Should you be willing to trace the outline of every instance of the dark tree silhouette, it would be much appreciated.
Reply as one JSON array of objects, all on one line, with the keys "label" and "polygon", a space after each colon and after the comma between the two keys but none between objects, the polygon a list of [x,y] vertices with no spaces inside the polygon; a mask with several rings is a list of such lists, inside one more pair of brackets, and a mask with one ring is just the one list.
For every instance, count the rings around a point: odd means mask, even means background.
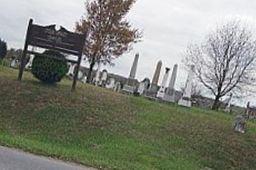
[{"label": "dark tree silhouette", "polygon": [[4,41],[0,39],[0,60],[4,58],[7,54],[7,43]]}]

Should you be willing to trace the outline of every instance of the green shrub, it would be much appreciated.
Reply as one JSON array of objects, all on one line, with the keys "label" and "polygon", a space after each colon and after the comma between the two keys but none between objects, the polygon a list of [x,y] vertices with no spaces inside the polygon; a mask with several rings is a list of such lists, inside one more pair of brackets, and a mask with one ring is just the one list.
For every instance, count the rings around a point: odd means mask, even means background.
[{"label": "green shrub", "polygon": [[37,54],[34,59],[32,65],[32,73],[35,77],[43,82],[50,84],[53,84],[61,81],[61,79],[65,76],[68,71],[67,60],[66,60],[64,55],[59,52],[50,50],[48,50],[43,53],[44,54]]}]

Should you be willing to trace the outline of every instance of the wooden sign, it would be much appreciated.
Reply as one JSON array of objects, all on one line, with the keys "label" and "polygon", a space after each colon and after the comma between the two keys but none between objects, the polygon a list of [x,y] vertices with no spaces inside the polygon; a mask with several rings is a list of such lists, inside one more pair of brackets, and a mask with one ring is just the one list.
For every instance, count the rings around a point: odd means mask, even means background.
[{"label": "wooden sign", "polygon": [[81,63],[83,48],[85,44],[86,34],[79,34],[71,32],[62,27],[61,26],[59,30],[56,30],[56,25],[44,26],[37,25],[33,24],[33,20],[31,19],[30,19],[25,42],[24,49],[21,62],[19,75],[18,80],[21,81],[25,65],[25,59],[27,54],[29,53],[33,54],[37,54],[36,52],[28,51],[28,47],[31,46],[54,50],[68,54],[74,55],[78,57],[78,60],[72,62],[77,64],[77,68],[79,68],[75,70],[75,74],[72,87],[72,90],[75,90],[76,83],[79,69]]}]

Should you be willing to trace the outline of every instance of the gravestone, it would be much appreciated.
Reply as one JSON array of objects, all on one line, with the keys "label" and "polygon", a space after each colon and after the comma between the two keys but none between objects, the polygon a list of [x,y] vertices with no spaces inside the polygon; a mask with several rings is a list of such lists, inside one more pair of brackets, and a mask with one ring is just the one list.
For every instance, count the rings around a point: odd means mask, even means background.
[{"label": "gravestone", "polygon": [[168,80],[170,69],[171,68],[166,68],[165,74],[163,78],[161,86],[158,92],[156,97],[160,99],[163,99],[165,94],[166,86]]},{"label": "gravestone", "polygon": [[26,65],[25,67],[26,69],[30,69],[32,66],[33,61],[35,57],[34,55],[30,55],[30,57],[29,61]]},{"label": "gravestone", "polygon": [[69,66],[69,70],[67,74],[69,76],[73,77],[74,75],[75,70],[76,66],[76,64],[74,64],[70,63]]},{"label": "gravestone", "polygon": [[101,88],[102,87],[106,87],[107,84],[108,74],[107,70],[104,70],[103,69],[101,78],[100,83]]},{"label": "gravestone", "polygon": [[100,83],[100,79],[101,69],[101,63],[99,63],[98,66],[95,78],[94,83],[97,87]]},{"label": "gravestone", "polygon": [[144,82],[140,82],[137,92],[140,96],[141,95],[144,93],[145,89],[145,83]]},{"label": "gravestone", "polygon": [[162,61],[160,61],[157,63],[157,67],[156,67],[152,82],[150,89],[148,93],[151,97],[151,95],[154,96],[155,96],[158,90],[158,85],[161,71],[162,65]]},{"label": "gravestone", "polygon": [[136,54],[135,57],[130,73],[129,77],[126,84],[124,86],[123,91],[127,93],[132,94],[135,92],[136,88],[136,81],[137,83],[136,78],[135,80],[138,64],[139,58],[139,54]]},{"label": "gravestone", "polygon": [[234,125],[233,127],[235,132],[243,133],[244,135],[245,131],[246,122],[247,118],[246,118],[247,116],[245,115],[240,115],[236,116],[234,121]]},{"label": "gravestone", "polygon": [[192,91],[192,87],[194,75],[194,67],[195,69],[194,65],[192,65],[190,70],[188,76],[186,83],[186,84],[182,98],[180,99],[178,103],[179,105],[187,107],[191,107],[192,106],[191,99]]},{"label": "gravestone", "polygon": [[139,59],[139,55],[138,52],[135,56],[135,58],[131,69],[129,79],[135,79],[136,75],[137,69]]},{"label": "gravestone", "polygon": [[11,62],[10,67],[13,68],[17,68],[18,66],[18,61],[15,59],[14,58]]},{"label": "gravestone", "polygon": [[166,90],[166,94],[165,92],[164,99],[162,100],[170,102],[175,102],[175,84],[177,76],[178,65],[176,64],[173,69],[172,76],[171,75],[171,80],[170,80],[168,88]]},{"label": "gravestone", "polygon": [[227,103],[227,105],[224,111],[230,113],[231,111],[231,105],[233,97],[233,94],[231,93],[226,103]]},{"label": "gravestone", "polygon": [[114,89],[115,92],[120,92],[121,90],[121,83],[120,82],[116,82]]},{"label": "gravestone", "polygon": [[79,70],[78,73],[78,80],[81,80],[85,77],[83,72]]},{"label": "gravestone", "polygon": [[250,102],[247,103],[246,114],[249,120],[250,119],[251,120],[252,119],[256,119],[256,108],[255,107],[251,107],[250,104]]},{"label": "gravestone", "polygon": [[81,81],[82,81],[83,84],[86,84],[87,80],[87,76],[85,74],[84,76]]},{"label": "gravestone", "polygon": [[137,92],[139,95],[142,95],[149,89],[150,85],[150,80],[147,78],[146,78],[141,82],[140,82]]},{"label": "gravestone", "polygon": [[109,82],[106,86],[107,89],[114,89],[115,87],[115,79],[114,78],[110,78],[109,81]]}]

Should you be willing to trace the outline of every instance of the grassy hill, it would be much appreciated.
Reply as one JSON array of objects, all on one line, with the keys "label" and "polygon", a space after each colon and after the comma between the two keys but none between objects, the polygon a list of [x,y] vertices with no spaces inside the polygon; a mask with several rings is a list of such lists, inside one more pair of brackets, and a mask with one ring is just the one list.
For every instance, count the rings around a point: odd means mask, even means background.
[{"label": "grassy hill", "polygon": [[248,124],[248,131],[245,135],[237,134],[232,131],[232,125],[233,117],[225,114],[196,108],[189,109],[173,105],[162,104],[149,101],[145,99],[127,96],[92,86],[79,84],[76,93],[70,93],[71,81],[65,80],[56,86],[43,85],[32,77],[30,73],[26,73],[22,83],[16,82],[17,71],[7,68],[0,67],[0,144],[21,149],[38,154],[45,155],[65,160],[77,162],[86,165],[104,169],[151,170],[157,169],[166,170],[199,170],[207,167],[218,170],[231,169],[256,169],[256,125],[253,121]]}]

